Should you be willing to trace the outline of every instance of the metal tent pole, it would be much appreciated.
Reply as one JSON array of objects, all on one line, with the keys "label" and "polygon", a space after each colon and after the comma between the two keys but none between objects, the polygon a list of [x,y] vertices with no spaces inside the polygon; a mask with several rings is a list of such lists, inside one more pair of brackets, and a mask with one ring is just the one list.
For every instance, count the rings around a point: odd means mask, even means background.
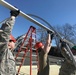
[{"label": "metal tent pole", "polygon": [[[45,29],[50,31],[54,33],[54,31],[45,26],[31,17],[24,13],[25,12],[20,11],[20,14],[19,15],[25,18],[26,19],[27,19],[32,22]],[[11,10],[18,10],[18,9],[14,7],[14,6],[3,0],[0,0],[0,4]]]}]

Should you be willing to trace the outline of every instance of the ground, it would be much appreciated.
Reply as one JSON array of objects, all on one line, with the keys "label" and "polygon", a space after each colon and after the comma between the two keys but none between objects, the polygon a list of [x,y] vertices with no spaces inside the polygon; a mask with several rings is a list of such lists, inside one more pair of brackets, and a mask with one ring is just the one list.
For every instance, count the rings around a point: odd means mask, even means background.
[{"label": "ground", "polygon": [[[24,64],[21,68],[20,71],[20,75],[33,75],[37,75],[37,65],[36,61],[37,63],[35,55],[32,60],[32,65],[33,63],[32,68],[32,69],[31,73],[33,74],[30,74],[30,67],[29,64],[30,66],[30,61],[29,57],[26,57],[25,61],[24,59]],[[58,75],[60,66],[62,61],[63,61],[63,58],[53,56],[49,56],[50,68],[50,75]],[[18,69],[18,65],[16,68]],[[17,64],[19,63],[17,62],[16,62]],[[28,54],[29,56],[29,53]],[[21,54],[20,53],[20,55],[21,55]],[[34,61],[35,61],[35,62],[34,63]],[[17,71],[18,71],[18,70],[17,69]]]},{"label": "ground", "polygon": [[[50,75],[58,75],[60,66],[58,65],[50,65]],[[22,66],[20,70],[20,75],[30,75],[30,68],[29,66]],[[35,65],[33,66],[32,67],[32,74],[31,75],[37,75],[37,66]],[[17,67],[18,69],[18,66]]]}]

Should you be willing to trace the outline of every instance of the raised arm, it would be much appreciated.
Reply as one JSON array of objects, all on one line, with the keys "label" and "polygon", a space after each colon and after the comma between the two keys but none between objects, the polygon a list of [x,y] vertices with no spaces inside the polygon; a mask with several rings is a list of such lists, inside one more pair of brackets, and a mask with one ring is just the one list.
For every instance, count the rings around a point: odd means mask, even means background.
[{"label": "raised arm", "polygon": [[7,48],[9,40],[9,35],[10,35],[14,25],[15,21],[15,17],[17,17],[19,13],[18,11],[11,11],[10,14],[10,18],[5,21],[6,22],[2,24],[0,35],[0,53],[1,55],[4,51],[6,47]]},{"label": "raised arm", "polygon": [[70,55],[66,47],[66,43],[65,42],[61,42],[61,52],[62,54],[65,58],[67,62],[72,63],[72,60]]},{"label": "raised arm", "polygon": [[53,33],[48,32],[48,34],[46,42],[44,46],[44,51],[45,53],[49,53],[52,43]]},{"label": "raised arm", "polygon": [[0,34],[0,41],[4,42],[2,41],[4,41],[8,42],[6,41],[9,41],[9,35],[10,35],[14,25],[15,21],[15,19],[19,13],[19,11],[11,11],[10,14],[10,18],[5,21],[5,23],[3,23],[1,28],[2,32]]}]

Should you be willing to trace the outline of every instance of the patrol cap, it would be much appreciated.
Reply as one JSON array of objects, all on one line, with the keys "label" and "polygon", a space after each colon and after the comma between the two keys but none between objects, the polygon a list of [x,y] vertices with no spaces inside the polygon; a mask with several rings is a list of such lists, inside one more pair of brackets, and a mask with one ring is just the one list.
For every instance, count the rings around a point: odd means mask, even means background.
[{"label": "patrol cap", "polygon": [[16,40],[12,35],[11,33],[10,35],[10,40],[12,40],[15,44]]},{"label": "patrol cap", "polygon": [[73,46],[72,49],[76,50],[76,46]]},{"label": "patrol cap", "polygon": [[42,47],[43,46],[44,46],[42,42],[37,42],[35,45],[36,50],[37,49]]}]

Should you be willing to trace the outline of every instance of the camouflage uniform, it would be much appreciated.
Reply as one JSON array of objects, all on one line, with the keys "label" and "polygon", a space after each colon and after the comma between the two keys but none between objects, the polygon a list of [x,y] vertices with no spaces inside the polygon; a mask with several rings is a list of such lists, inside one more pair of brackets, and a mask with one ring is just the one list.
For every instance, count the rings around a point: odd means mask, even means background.
[{"label": "camouflage uniform", "polygon": [[7,20],[6,21],[2,26],[0,32],[0,75],[16,75],[16,70],[15,61],[12,53],[11,50],[8,49],[9,36],[11,33],[15,20],[16,19],[11,17]]},{"label": "camouflage uniform", "polygon": [[49,63],[48,54],[46,52],[45,54],[43,50],[41,50],[41,52],[39,54],[39,68],[38,75],[49,75],[50,68]]},{"label": "camouflage uniform", "polygon": [[[71,58],[70,55],[67,50],[63,51],[65,50],[60,50],[62,51],[62,55],[66,58],[65,59],[61,66],[60,70],[59,75],[76,75],[76,67],[75,67]],[[74,57],[76,57],[75,55]]]}]

